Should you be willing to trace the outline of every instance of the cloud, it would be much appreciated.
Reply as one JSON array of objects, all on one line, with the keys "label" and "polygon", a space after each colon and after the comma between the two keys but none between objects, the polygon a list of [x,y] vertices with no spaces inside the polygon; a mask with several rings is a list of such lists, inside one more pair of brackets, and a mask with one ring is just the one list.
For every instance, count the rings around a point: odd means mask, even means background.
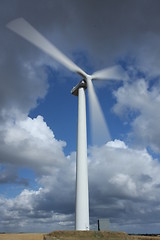
[{"label": "cloud", "polygon": [[0,169],[0,174],[1,172],[0,179],[0,184],[20,184],[25,186],[25,187],[29,186],[29,182],[27,178],[19,178],[19,177],[16,171],[13,166],[11,167],[7,167],[7,169],[2,165]]},{"label": "cloud", "polygon": [[160,150],[159,145],[160,147],[159,136],[160,134],[158,125],[159,127],[160,112],[158,111],[159,107],[160,99],[160,94],[158,84],[152,85],[148,82],[143,79],[138,79],[134,82],[126,83],[116,91],[115,90],[114,95],[117,101],[113,108],[114,112],[118,115],[124,118],[124,120],[126,116],[128,119],[128,124],[130,124],[132,128],[132,132],[129,137],[134,138],[134,144],[144,147],[150,146],[153,151],[159,152]]},{"label": "cloud", "polygon": [[43,98],[46,94],[48,88],[47,77],[44,67],[42,67],[43,62],[40,57],[38,60],[32,53],[30,54],[27,53],[27,49],[22,50],[23,48],[22,43],[11,45],[8,41],[1,41],[1,46],[3,46],[2,51],[2,57],[0,63],[1,72],[0,75],[1,82],[0,97],[0,105],[1,109],[0,114],[0,120],[5,121],[9,117],[16,117],[19,113],[27,114],[33,108],[37,106],[37,102],[38,98]]},{"label": "cloud", "polygon": [[[116,140],[100,148],[91,149],[89,161],[89,169],[91,209],[91,216],[96,219],[103,217],[110,218],[111,222],[119,224],[119,229],[124,230],[128,230],[127,224],[129,223],[133,226],[139,223],[149,222],[147,220],[149,215],[150,222],[158,223],[158,220],[151,214],[159,210],[158,195],[159,195],[158,188],[160,180],[158,176],[159,166],[160,168],[159,162],[151,157],[146,150],[137,150],[130,148],[121,142],[122,148],[118,147],[120,142]],[[150,232],[155,230],[150,228]],[[144,220],[146,215],[148,217]]]},{"label": "cloud", "polygon": [[65,164],[65,157],[63,151],[63,147],[66,145],[65,142],[56,140],[52,131],[46,124],[41,116],[37,116],[37,118],[32,119],[28,117],[19,120],[19,119],[12,121],[12,119],[5,124],[1,130],[1,145],[0,150],[3,155],[1,162],[4,164],[9,164],[23,167],[22,166],[26,167],[33,168],[36,173],[43,173],[48,172],[47,173],[51,171],[51,167],[56,168],[60,165]]},{"label": "cloud", "polygon": [[[159,172],[160,170],[160,165],[157,160],[152,158],[146,150],[136,150],[129,147],[119,140],[115,140],[101,147],[94,147],[90,148],[89,157],[89,179],[90,201],[90,215],[91,227],[93,228],[98,218],[104,217],[111,219],[111,226],[124,231],[130,230],[130,224],[133,228],[142,223],[148,224],[149,231],[158,231],[157,227],[159,222],[159,195],[158,191],[160,184]],[[75,189],[75,154],[66,158],[67,165],[59,165],[56,170],[45,175],[41,175],[38,180],[41,187],[37,190],[24,189],[21,193],[14,198],[6,199],[0,197],[1,205],[0,209],[1,215],[1,228],[13,230],[13,228],[25,231],[32,228],[33,223],[35,231],[39,228],[41,223],[46,227],[41,230],[50,231],[55,227],[57,229],[74,229],[74,211]],[[151,226],[154,222],[155,226]]]},{"label": "cloud", "polygon": [[[25,18],[52,41],[61,49],[68,54],[74,53],[78,50],[88,52],[89,56],[92,61],[91,66],[95,66],[97,69],[102,66],[106,67],[108,64],[112,64],[117,58],[130,53],[140,61],[144,68],[155,62],[158,70],[158,63],[155,59],[159,59],[159,53],[154,49],[159,49],[159,1],[155,0],[153,5],[152,0],[138,2],[140,1],[123,0],[120,2],[108,0],[109,1],[102,0],[100,4],[96,0],[92,1],[90,0],[77,2],[70,0],[66,7],[65,1],[47,1],[41,0],[40,2],[36,0],[32,3],[24,1],[21,2],[14,0],[11,5],[10,1],[6,1],[2,8],[1,14],[4,25],[11,20],[20,16]],[[30,55],[26,51],[29,45],[24,43],[23,41],[13,36],[5,31],[7,38],[12,36],[14,41],[18,41],[22,56]],[[12,45],[11,52],[13,56],[13,45]],[[12,11],[8,12],[12,7]],[[11,44],[9,40],[9,47]],[[14,53],[17,55],[15,49]]]},{"label": "cloud", "polygon": [[42,195],[45,191],[42,189],[40,189],[36,191],[29,191],[24,189],[21,193],[20,195],[13,199],[7,199],[1,198],[0,201],[1,204],[0,211],[3,217],[2,219],[1,217],[1,224],[0,231],[13,232],[23,232],[21,231],[27,232],[25,231],[34,232],[44,232],[48,231],[48,232],[54,229],[60,229],[61,223],[61,222],[65,222],[69,224],[70,220],[70,216],[62,214],[58,214],[53,211],[47,211],[47,212],[41,209],[35,209],[36,202],[41,200]]},{"label": "cloud", "polygon": [[[2,36],[0,44],[3,47],[1,52],[2,60],[0,62],[1,71],[0,75],[1,83],[0,101],[1,107],[1,117],[4,121],[7,117],[8,111],[16,114],[18,110],[23,111],[25,114],[37,105],[37,99],[42,98],[46,95],[48,87],[46,70],[44,68],[44,64],[57,66],[57,64],[47,56],[25,41],[18,36],[6,29],[6,24],[11,20],[21,16],[25,18],[60,49],[75,61],[79,61],[78,64],[89,65],[92,68],[98,69],[112,65],[117,61],[122,58],[129,55],[136,60],[137,64],[141,70],[146,71],[152,76],[159,74],[159,36],[159,14],[157,10],[159,7],[159,1],[142,1],[128,1],[124,0],[120,2],[108,0],[99,2],[89,0],[76,3],[70,0],[66,7],[65,1],[58,2],[46,1],[41,0],[40,2],[36,0],[32,3],[24,1],[20,2],[15,0],[11,3],[8,1],[2,2],[1,15],[2,24],[1,28]],[[86,61],[82,60],[77,57],[80,51],[88,53],[88,60],[91,60],[90,64]],[[85,68],[83,65],[80,67]]]},{"label": "cloud", "polygon": [[[69,224],[73,223],[74,202],[75,182],[75,153],[67,157],[64,155],[63,148],[65,147],[66,143],[55,138],[54,134],[44,121],[43,116],[37,116],[36,118],[24,117],[23,115],[13,120],[10,118],[0,130],[2,136],[0,149],[1,155],[1,162],[2,166],[1,173],[0,184],[23,184],[25,188],[15,197],[11,195],[6,198],[2,196],[1,197],[2,206],[0,210],[1,214],[4,216],[1,220],[2,227],[1,231],[27,231],[39,231],[51,231],[54,225],[56,229],[61,228],[61,225]],[[31,190],[32,185],[29,184],[31,180],[29,174],[27,179],[18,174],[19,170],[27,168],[35,172],[35,179],[36,189],[40,186],[42,187],[37,190]],[[35,230],[31,222],[31,218],[36,223]],[[40,225],[45,222],[45,228],[42,230]]]}]

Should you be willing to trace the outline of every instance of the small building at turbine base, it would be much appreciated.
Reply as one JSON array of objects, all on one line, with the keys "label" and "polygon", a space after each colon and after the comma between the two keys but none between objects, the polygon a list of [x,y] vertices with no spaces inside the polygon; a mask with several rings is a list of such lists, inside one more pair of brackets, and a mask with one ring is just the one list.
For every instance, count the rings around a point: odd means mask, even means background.
[{"label": "small building at turbine base", "polygon": [[110,223],[109,219],[98,219],[98,231],[109,231],[110,229]]}]

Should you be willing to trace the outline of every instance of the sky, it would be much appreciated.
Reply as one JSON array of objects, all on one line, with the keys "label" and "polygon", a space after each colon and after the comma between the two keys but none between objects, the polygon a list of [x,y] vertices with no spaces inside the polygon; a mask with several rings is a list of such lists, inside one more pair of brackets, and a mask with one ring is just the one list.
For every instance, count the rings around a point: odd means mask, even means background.
[{"label": "sky", "polygon": [[[60,229],[74,229],[75,195],[76,140],[77,136],[77,98],[70,93],[72,88],[80,81],[81,77],[65,68],[49,56],[5,27],[7,23],[17,18],[22,17],[30,23],[68,57],[89,74],[98,70],[119,64],[128,76],[128,81],[95,81],[94,86],[107,123],[111,134],[111,140],[98,146],[92,144],[89,118],[88,93],[86,89],[87,110],[88,160],[90,209],[90,229],[97,230],[97,220],[101,218],[110,218],[110,228],[114,231],[125,231],[129,233],[160,233],[160,133],[160,113],[159,109],[160,99],[160,0],[154,0],[80,0],[28,0],[0,0],[0,84],[0,217],[0,232],[48,232]],[[97,128],[101,127],[97,123]]]}]

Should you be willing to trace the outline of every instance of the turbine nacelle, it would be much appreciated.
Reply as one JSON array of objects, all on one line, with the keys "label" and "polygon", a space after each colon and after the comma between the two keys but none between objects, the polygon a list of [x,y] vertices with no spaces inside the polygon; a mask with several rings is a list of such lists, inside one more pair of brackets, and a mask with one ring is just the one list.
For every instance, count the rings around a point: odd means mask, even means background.
[{"label": "turbine nacelle", "polygon": [[79,88],[83,88],[86,89],[87,88],[87,84],[86,79],[85,81],[84,79],[80,81],[76,86],[72,88],[71,93],[72,94],[75,96],[78,96],[78,92]]},{"label": "turbine nacelle", "polygon": [[88,81],[91,81],[92,79],[92,75],[87,75],[89,74],[84,75],[80,74],[81,75],[85,78],[83,79],[74,87],[73,88],[71,91],[71,95],[72,94],[76,96],[78,96],[78,89],[82,87],[85,89],[86,89],[88,85]]}]

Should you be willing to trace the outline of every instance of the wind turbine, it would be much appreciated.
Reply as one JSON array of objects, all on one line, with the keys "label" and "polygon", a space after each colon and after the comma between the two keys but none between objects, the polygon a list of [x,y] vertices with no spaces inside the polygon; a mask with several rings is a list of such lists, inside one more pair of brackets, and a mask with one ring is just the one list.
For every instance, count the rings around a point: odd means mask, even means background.
[{"label": "wind turbine", "polygon": [[[92,81],[94,79],[109,79],[122,80],[123,76],[121,68],[119,66],[115,66],[101,70],[89,75],[74,63],[60,51],[43,36],[31,25],[27,21],[22,18],[17,18],[19,19],[14,20],[7,24],[7,27],[11,30],[30,42],[42,50],[70,70],[79,74],[83,79],[72,89],[71,93],[76,96],[78,96],[78,120],[77,143],[76,170],[76,206],[75,213],[76,217],[75,222],[75,230],[89,230],[89,206],[88,183],[87,144],[86,121],[86,107],[85,90],[88,86],[89,94],[89,98],[91,109],[91,115],[95,115],[95,107],[98,112],[98,117],[103,119],[103,115],[100,108],[93,86]],[[106,127],[106,140],[109,140],[110,137],[108,129]],[[91,121],[95,122],[94,121],[94,116],[92,116]],[[95,126],[92,127],[95,128]]]}]

